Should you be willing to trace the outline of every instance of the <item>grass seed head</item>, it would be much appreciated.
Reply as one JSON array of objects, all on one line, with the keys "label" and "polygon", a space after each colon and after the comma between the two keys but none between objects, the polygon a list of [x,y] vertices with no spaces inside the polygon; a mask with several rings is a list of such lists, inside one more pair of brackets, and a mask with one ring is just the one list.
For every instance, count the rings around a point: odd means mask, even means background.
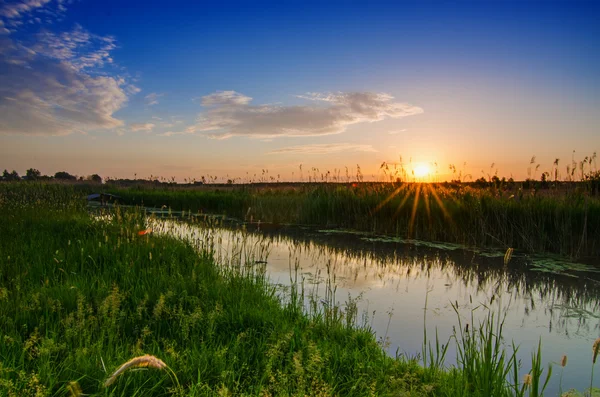
[{"label": "grass seed head", "polygon": [[132,359],[123,364],[105,381],[105,388],[113,384],[117,377],[129,369],[136,368],[153,368],[161,370],[166,369],[167,365],[163,361],[156,357],[151,355],[143,355]]},{"label": "grass seed head", "polygon": [[532,382],[532,378],[531,374],[525,374],[523,380],[523,384],[526,386],[530,386]]},{"label": "grass seed head", "polygon": [[600,338],[597,338],[594,343],[593,346],[593,357],[592,361],[594,365],[595,364],[598,354],[600,350]]},{"label": "grass seed head", "polygon": [[512,248],[508,248],[505,254],[504,259],[504,264],[507,265],[510,261],[511,260],[514,249]]},{"label": "grass seed head", "polygon": [[568,359],[567,355],[563,355],[561,359],[560,365],[562,366],[560,367],[565,367],[567,365]]},{"label": "grass seed head", "polygon": [[76,381],[72,381],[68,383],[67,389],[69,392],[69,397],[79,397],[84,395],[82,390],[78,382]]}]

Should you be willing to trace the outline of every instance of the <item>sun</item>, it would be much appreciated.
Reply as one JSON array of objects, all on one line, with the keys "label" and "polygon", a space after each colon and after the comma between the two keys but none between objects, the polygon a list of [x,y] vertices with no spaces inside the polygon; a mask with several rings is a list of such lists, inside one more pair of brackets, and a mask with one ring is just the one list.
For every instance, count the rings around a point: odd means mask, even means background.
[{"label": "sun", "polygon": [[428,165],[424,164],[418,164],[414,169],[414,173],[415,177],[419,178],[423,178],[430,174],[430,169]]}]

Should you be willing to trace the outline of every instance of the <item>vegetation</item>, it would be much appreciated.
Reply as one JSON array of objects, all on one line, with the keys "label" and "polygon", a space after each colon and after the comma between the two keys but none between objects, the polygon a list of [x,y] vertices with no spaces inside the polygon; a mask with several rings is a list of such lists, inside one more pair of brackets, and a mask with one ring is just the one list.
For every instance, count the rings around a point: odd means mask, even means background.
[{"label": "vegetation", "polygon": [[[270,176],[268,170],[243,180],[236,177],[218,185],[218,176],[202,176],[200,180],[186,179],[186,184],[177,184],[174,177],[168,179],[151,176],[147,179],[117,180],[107,178],[101,190],[121,197],[124,204],[140,205],[198,212],[225,214],[246,221],[277,223],[309,224],[324,227],[348,228],[409,239],[444,242],[476,247],[514,248],[532,253],[555,253],[575,259],[600,258],[600,172],[597,168],[596,153],[577,162],[574,154],[563,175],[559,167],[559,159],[555,160],[550,170],[541,172],[535,156],[530,159],[526,180],[521,182],[499,177],[494,164],[478,179],[450,164],[452,181],[441,183],[410,183],[411,177],[402,162],[395,164],[381,163],[379,177],[372,176],[377,182],[365,182],[360,167],[356,166],[356,176],[351,176],[347,167],[344,177],[339,170],[323,172],[314,167],[306,173],[309,183],[279,183],[280,177]],[[97,174],[79,178],[64,171],[57,172],[53,177],[42,176],[39,170],[31,168],[26,173],[26,181],[79,182],[78,191],[97,194],[103,179]],[[4,170],[1,181],[21,181],[17,172]],[[432,163],[428,169],[438,175],[437,164]],[[300,181],[306,180],[300,164]]]},{"label": "vegetation", "polygon": [[329,228],[334,227],[347,228],[414,239],[445,242],[480,247],[514,248],[528,252],[561,254],[573,258],[600,257],[600,197],[592,195],[584,189],[535,191],[522,189],[504,190],[493,187],[480,188],[458,184],[416,184],[363,183],[359,184],[305,184],[299,185],[185,188],[141,185],[123,189],[107,183],[103,189],[121,197],[124,203],[154,207],[167,207],[179,210],[225,214],[242,220],[279,223],[310,224]]},{"label": "vegetation", "polygon": [[[366,325],[356,324],[357,313],[350,301],[345,311],[334,305],[335,298],[329,293],[329,305],[321,305],[305,295],[297,284],[286,294],[270,286],[260,265],[251,261],[243,263],[235,259],[216,265],[211,242],[204,240],[201,249],[167,235],[150,234],[141,212],[134,210],[89,215],[80,196],[72,186],[53,184],[0,184],[0,208],[4,214],[0,242],[0,390],[7,396],[93,395],[122,396],[196,395],[231,395],[456,396],[542,396],[549,371],[542,367],[539,349],[533,354],[530,370],[524,381],[519,376],[522,370],[515,356],[516,347],[507,348],[502,340],[502,318],[490,313],[480,326],[459,323],[454,336],[445,343],[428,343],[426,334],[421,358],[387,357]],[[447,368],[444,363],[448,343],[457,343],[457,367]]]}]

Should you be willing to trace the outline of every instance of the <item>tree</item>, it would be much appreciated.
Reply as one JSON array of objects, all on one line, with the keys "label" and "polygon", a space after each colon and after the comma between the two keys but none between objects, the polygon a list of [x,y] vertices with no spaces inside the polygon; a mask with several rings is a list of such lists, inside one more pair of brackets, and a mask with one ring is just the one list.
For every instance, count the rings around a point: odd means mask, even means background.
[{"label": "tree", "polygon": [[41,175],[41,173],[39,170],[32,168],[31,168],[26,171],[26,176],[28,180],[36,180],[40,179]]},{"label": "tree", "polygon": [[102,177],[97,174],[91,174],[93,175],[89,175],[86,179],[89,181],[96,183],[102,183]]},{"label": "tree", "polygon": [[14,170],[11,172],[10,173],[5,169],[2,176],[2,179],[6,181],[17,181],[21,179],[18,173]]},{"label": "tree", "polygon": [[60,180],[76,180],[76,177],[72,175],[65,171],[55,172],[54,178]]}]

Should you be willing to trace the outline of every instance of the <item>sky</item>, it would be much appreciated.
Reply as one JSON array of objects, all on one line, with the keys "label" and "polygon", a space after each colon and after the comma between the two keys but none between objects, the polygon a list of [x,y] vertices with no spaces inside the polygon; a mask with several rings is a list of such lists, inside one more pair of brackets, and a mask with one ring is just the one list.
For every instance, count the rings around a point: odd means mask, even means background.
[{"label": "sky", "polygon": [[146,178],[158,176],[182,182],[207,178],[254,180],[303,180],[324,174],[355,177],[358,164],[365,179],[382,179],[384,162],[389,164],[388,175],[403,166],[409,173],[418,168],[428,179],[443,180],[453,177],[449,165],[476,178],[490,174],[525,179],[533,156],[540,173],[551,169],[556,158],[563,178],[566,166],[600,149],[600,1],[462,1],[224,2],[129,0],[1,0],[0,5],[0,168],[24,173],[29,167],[51,175],[60,170],[83,176],[95,173],[112,178]]}]

